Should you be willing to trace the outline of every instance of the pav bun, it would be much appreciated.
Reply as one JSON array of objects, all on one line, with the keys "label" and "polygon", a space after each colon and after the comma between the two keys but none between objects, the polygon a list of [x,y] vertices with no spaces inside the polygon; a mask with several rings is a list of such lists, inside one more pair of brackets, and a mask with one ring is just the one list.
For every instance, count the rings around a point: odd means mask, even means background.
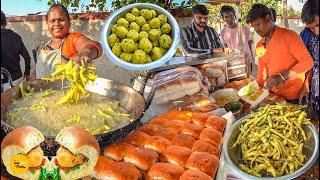
[{"label": "pav bun", "polygon": [[[69,126],[60,131],[56,137],[56,140],[61,146],[57,152],[56,158],[61,161],[68,159],[69,156],[72,161],[71,156],[84,157],[84,159],[80,159],[82,163],[77,164],[78,168],[72,168],[66,171],[62,168],[60,172],[62,179],[76,179],[84,177],[90,175],[93,171],[98,159],[100,151],[99,145],[96,139],[92,134],[85,130],[76,126]],[[63,158],[59,158],[60,155],[65,157]]]},{"label": "pav bun", "polygon": [[5,136],[1,144],[1,154],[2,160],[6,168],[8,173],[19,178],[24,179],[35,179],[39,178],[40,172],[39,167],[29,167],[31,166],[39,166],[43,163],[44,157],[42,149],[39,147],[40,143],[44,141],[44,137],[41,132],[37,129],[31,126],[23,126],[12,131]]}]

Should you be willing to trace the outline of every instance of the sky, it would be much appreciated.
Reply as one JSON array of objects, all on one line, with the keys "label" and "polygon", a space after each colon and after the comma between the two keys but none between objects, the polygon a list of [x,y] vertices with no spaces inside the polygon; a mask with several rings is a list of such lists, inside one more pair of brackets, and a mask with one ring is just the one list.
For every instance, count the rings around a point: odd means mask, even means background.
[{"label": "sky", "polygon": [[[1,0],[1,9],[7,16],[11,16],[16,15],[21,16],[34,13],[41,12],[46,12],[48,9],[47,0]],[[288,0],[288,5],[291,6],[296,10],[302,11],[301,10],[303,5],[304,4],[299,2],[299,0]],[[107,4],[106,6],[109,10],[111,6],[111,1],[107,0]],[[89,0],[81,0],[84,4],[88,4]]]}]

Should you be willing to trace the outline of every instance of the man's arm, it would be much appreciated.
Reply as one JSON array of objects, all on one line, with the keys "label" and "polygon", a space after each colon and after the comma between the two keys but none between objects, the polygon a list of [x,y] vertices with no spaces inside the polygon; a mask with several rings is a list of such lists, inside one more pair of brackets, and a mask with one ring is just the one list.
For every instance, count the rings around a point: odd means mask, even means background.
[{"label": "man's arm", "polygon": [[20,39],[20,53],[23,58],[24,58],[25,62],[25,70],[24,74],[25,76],[29,76],[30,74],[31,64],[30,66],[31,59],[29,54],[21,38]]},{"label": "man's arm", "polygon": [[295,65],[290,69],[284,72],[279,73],[279,75],[283,80],[283,81],[287,79],[301,78],[302,81],[306,80],[305,79],[305,74],[310,70],[313,68],[314,64],[311,56],[304,44],[304,43],[301,38],[298,34],[292,31],[291,31],[285,35],[285,40],[288,47],[291,55],[294,56],[297,61]]},{"label": "man's arm", "polygon": [[297,75],[301,74],[305,74],[307,72],[311,69],[312,69],[314,64],[311,56],[304,44],[304,43],[301,38],[298,34],[292,31],[289,31],[285,36],[285,41],[289,50],[290,54],[296,59],[296,64],[290,69],[284,72],[281,72],[281,75],[285,78],[290,78]]},{"label": "man's arm", "polygon": [[211,49],[206,49],[196,48],[192,47],[190,42],[193,37],[191,37],[191,33],[188,32],[187,27],[185,28],[183,28],[181,32],[181,38],[183,47],[186,52],[186,53],[191,54],[209,53],[212,53]]},{"label": "man's arm", "polygon": [[267,85],[270,89],[272,87],[280,84],[286,80],[299,78],[303,81],[305,81],[305,74],[310,70],[311,70],[314,64],[311,56],[305,46],[302,40],[298,34],[292,31],[287,32],[289,33],[284,34],[285,42],[288,48],[290,53],[296,60],[296,64],[291,68],[285,71],[273,76],[269,77],[268,82],[267,80]]},{"label": "man's arm", "polygon": [[[296,33],[292,31],[290,31],[290,33],[286,39],[286,41],[289,47],[289,52],[294,56],[297,61],[297,63],[290,69],[296,73],[300,74],[305,73],[311,69],[313,69],[312,68],[314,64],[311,56],[304,44],[300,36]],[[289,78],[290,77],[290,73],[288,73]]]}]

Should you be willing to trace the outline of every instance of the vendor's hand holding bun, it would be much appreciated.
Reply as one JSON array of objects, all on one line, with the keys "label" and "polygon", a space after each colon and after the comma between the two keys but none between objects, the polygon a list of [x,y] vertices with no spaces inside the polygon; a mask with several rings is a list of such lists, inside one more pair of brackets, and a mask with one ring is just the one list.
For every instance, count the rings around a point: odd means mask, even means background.
[{"label": "vendor's hand holding bun", "polygon": [[29,126],[23,126],[12,131],[7,135],[4,138],[1,144],[1,154],[2,160],[8,172],[12,175],[22,179],[37,179],[40,175],[40,167],[48,161],[45,158],[42,150],[40,147],[40,143],[44,141],[44,138],[41,132],[37,129],[33,127]]}]

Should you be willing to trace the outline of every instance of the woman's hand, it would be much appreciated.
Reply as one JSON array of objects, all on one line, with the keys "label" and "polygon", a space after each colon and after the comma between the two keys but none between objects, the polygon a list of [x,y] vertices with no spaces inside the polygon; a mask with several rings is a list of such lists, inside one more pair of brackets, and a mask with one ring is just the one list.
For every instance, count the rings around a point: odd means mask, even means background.
[{"label": "woman's hand", "polygon": [[[94,41],[88,38],[88,37],[83,36],[77,40],[76,44],[75,48],[76,47],[77,54],[82,55],[84,55],[90,58],[90,60],[93,60],[99,58],[102,54],[103,51],[101,46],[99,42]],[[77,59],[79,58],[75,58],[77,63],[78,60]],[[77,56],[76,54],[75,56]]]},{"label": "woman's hand", "polygon": [[78,53],[76,54],[72,57],[69,59],[75,61],[76,64],[82,65],[91,61],[91,60],[88,56],[81,54]]}]

